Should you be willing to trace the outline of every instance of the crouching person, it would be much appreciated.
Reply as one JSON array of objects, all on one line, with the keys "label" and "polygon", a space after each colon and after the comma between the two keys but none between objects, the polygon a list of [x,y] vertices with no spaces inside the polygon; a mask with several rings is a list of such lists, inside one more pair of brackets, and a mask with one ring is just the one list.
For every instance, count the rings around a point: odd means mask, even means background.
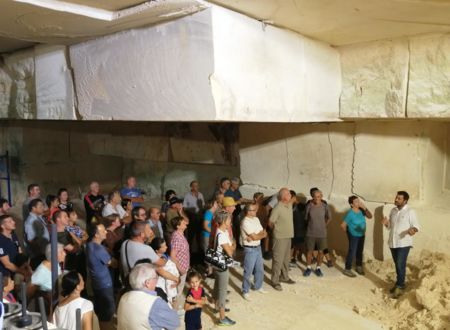
[{"label": "crouching person", "polygon": [[158,275],[150,264],[138,264],[132,270],[129,276],[129,281],[133,290],[126,293],[121,297],[117,312],[118,324],[117,328],[123,330],[156,329],[176,329],[181,325],[176,311],[171,309],[168,304],[156,295],[155,288],[158,279]]}]

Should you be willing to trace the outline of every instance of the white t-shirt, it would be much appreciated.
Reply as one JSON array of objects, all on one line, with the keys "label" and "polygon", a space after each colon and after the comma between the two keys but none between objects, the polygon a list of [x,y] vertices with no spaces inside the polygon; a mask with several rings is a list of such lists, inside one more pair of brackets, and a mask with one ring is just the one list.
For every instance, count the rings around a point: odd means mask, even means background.
[{"label": "white t-shirt", "polygon": [[245,246],[259,246],[260,244],[260,240],[256,240],[248,241],[246,240],[248,236],[247,235],[260,233],[263,229],[258,218],[256,217],[246,217],[242,220],[241,227],[241,244]]},{"label": "white t-shirt", "polygon": [[223,250],[222,245],[224,244],[228,244],[231,246],[232,243],[231,242],[229,236],[228,231],[222,231],[219,229],[217,229],[216,240],[217,238],[217,252],[223,253]]},{"label": "white t-shirt", "polygon": [[[161,288],[167,295],[169,302],[173,302],[172,301],[177,295],[178,294],[177,287],[172,287],[173,284],[176,284],[176,282],[163,278],[165,277],[159,276],[158,279],[156,286],[157,287]],[[163,269],[173,275],[178,277],[180,274],[177,268],[175,263],[169,258]]]},{"label": "white t-shirt", "polygon": [[104,217],[108,216],[112,214],[119,214],[120,219],[123,219],[127,214],[126,212],[121,205],[117,204],[115,208],[111,205],[113,204],[107,203],[109,204],[106,204],[102,211],[102,216]]},{"label": "white t-shirt", "polygon": [[86,299],[80,297],[75,299],[67,304],[60,306],[58,305],[55,310],[53,316],[53,322],[57,327],[69,330],[76,330],[76,310],[81,308],[81,316],[83,319],[83,315],[88,312],[93,311],[93,303]]}]

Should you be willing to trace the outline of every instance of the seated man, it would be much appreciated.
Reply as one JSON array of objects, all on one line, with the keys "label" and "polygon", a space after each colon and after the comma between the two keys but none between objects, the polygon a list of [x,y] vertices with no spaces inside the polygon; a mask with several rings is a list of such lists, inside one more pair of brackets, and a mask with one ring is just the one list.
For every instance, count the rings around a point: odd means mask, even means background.
[{"label": "seated man", "polygon": [[149,264],[143,263],[135,266],[131,272],[129,278],[130,284],[133,290],[126,293],[121,297],[118,308],[117,315],[118,324],[117,328],[122,330],[145,329],[176,329],[181,325],[176,311],[170,308],[168,304],[156,295],[155,288],[158,278],[155,269]]},{"label": "seated man", "polygon": [[127,179],[127,186],[121,189],[120,192],[122,199],[127,198],[131,200],[133,204],[133,207],[140,206],[141,203],[144,202],[143,194],[142,190],[136,187],[136,178],[130,175]]}]

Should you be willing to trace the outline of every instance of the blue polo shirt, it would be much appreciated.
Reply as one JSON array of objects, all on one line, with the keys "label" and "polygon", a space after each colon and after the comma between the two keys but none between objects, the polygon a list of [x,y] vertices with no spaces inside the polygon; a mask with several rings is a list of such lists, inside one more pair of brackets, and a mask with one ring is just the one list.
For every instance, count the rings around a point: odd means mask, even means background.
[{"label": "blue polo shirt", "polygon": [[[121,196],[131,198],[137,198],[142,197],[142,190],[138,188],[131,188],[125,187],[120,190],[120,192]],[[135,203],[134,201],[133,206],[133,207],[138,206],[140,206],[140,203]]]},{"label": "blue polo shirt", "polygon": [[[19,242],[17,237],[15,233],[12,233],[12,235],[11,239],[7,237],[0,233],[0,257],[9,256],[9,259],[11,263],[15,263],[17,255],[19,254]],[[0,272],[4,275],[9,275],[12,273],[2,264],[4,263],[0,262]]]},{"label": "blue polo shirt", "polygon": [[110,263],[111,257],[106,248],[102,245],[98,244],[94,242],[89,242],[86,247],[87,261],[89,274],[91,275],[93,289],[100,289],[112,287],[112,281],[108,266],[109,261]]},{"label": "blue polo shirt", "polygon": [[344,220],[346,223],[349,231],[351,235],[357,237],[361,237],[365,235],[366,227],[366,220],[363,211],[356,212],[351,209],[347,212],[347,213],[344,218]]}]

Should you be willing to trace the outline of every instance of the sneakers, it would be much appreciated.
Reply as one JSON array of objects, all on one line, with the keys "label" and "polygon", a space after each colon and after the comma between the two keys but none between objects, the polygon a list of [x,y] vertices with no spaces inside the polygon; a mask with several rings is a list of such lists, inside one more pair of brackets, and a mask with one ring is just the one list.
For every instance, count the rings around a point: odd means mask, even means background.
[{"label": "sneakers", "polygon": [[351,269],[345,269],[343,272],[343,274],[349,277],[356,277],[356,276],[352,271]]},{"label": "sneakers", "polygon": [[359,275],[364,276],[365,274],[365,272],[362,266],[357,266],[355,269],[355,270]]},{"label": "sneakers", "polygon": [[397,287],[396,286],[392,287],[389,291],[389,293],[393,294],[395,290]]},{"label": "sneakers", "polygon": [[223,319],[219,320],[218,325],[221,326],[231,326],[236,324],[236,322],[232,320],[227,317],[226,317]]},{"label": "sneakers", "polygon": [[251,301],[251,298],[249,293],[243,293],[242,295],[245,300],[250,301]]},{"label": "sneakers", "polygon": [[277,285],[273,285],[273,288],[278,291],[282,291],[282,288],[280,284],[275,284]]},{"label": "sneakers", "polygon": [[315,271],[316,276],[321,277],[323,277],[323,274],[320,268],[317,268]]},{"label": "sneakers", "polygon": [[306,269],[303,274],[304,277],[307,277],[311,275],[312,271],[312,269],[310,268],[306,268]]},{"label": "sneakers", "polygon": [[295,284],[296,282],[290,278],[287,280],[281,280],[281,282],[289,284]]},{"label": "sneakers", "polygon": [[269,292],[262,288],[259,289],[255,291],[261,294],[265,294]]}]

